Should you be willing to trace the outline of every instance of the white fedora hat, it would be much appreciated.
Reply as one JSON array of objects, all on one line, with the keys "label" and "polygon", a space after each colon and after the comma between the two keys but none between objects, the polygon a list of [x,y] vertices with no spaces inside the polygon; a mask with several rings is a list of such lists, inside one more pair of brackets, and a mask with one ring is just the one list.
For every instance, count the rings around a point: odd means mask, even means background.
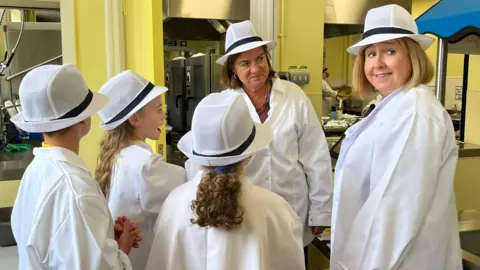
[{"label": "white fedora hat", "polygon": [[234,164],[245,159],[268,146],[272,138],[272,131],[269,126],[256,123],[252,120],[246,103],[244,99],[241,95],[231,92],[224,92],[220,93],[213,93],[202,99],[195,109],[192,121],[192,130],[182,137],[178,144],[178,148],[194,163],[205,166],[222,166]]},{"label": "white fedora hat", "polygon": [[217,59],[216,63],[223,65],[225,64],[229,56],[250,50],[259,47],[266,45],[270,52],[276,45],[276,41],[263,41],[262,38],[257,35],[255,30],[251,22],[247,20],[242,22],[231,24],[227,30],[225,43],[226,51],[225,55]]},{"label": "white fedora hat", "polygon": [[20,85],[19,90],[20,102],[23,110],[17,114],[11,119],[14,124],[21,129],[28,132],[50,132],[60,130],[69,127],[82,121],[90,117],[107,105],[109,100],[107,96],[96,93],[92,93],[87,86],[80,72],[75,65],[67,64],[69,65],[45,65],[32,70],[25,76]]},{"label": "white fedora hat", "polygon": [[407,37],[417,42],[424,51],[433,43],[434,39],[432,38],[418,33],[418,28],[414,19],[410,13],[402,7],[394,4],[390,4],[369,10],[366,16],[363,36],[362,40],[347,49],[349,53],[356,55],[360,53],[362,47],[389,40]]},{"label": "white fedora hat", "polygon": [[103,85],[99,92],[108,96],[111,99],[109,105],[99,112],[99,114],[102,120],[100,127],[106,130],[111,130],[117,127],[155,98],[166,92],[168,89],[162,86],[156,86],[138,74],[131,70],[126,70],[116,75]]}]

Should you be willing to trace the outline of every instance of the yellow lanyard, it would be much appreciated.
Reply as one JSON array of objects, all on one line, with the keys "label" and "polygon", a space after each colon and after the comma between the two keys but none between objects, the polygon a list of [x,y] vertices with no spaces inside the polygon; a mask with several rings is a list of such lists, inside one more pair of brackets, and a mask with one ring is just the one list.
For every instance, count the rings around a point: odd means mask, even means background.
[{"label": "yellow lanyard", "polygon": [[143,142],[145,141],[137,137],[133,136],[130,138],[130,139],[134,141],[138,141]]},{"label": "yellow lanyard", "polygon": [[57,146],[53,145],[52,145],[45,142],[42,142],[42,147],[45,148],[52,148]]}]

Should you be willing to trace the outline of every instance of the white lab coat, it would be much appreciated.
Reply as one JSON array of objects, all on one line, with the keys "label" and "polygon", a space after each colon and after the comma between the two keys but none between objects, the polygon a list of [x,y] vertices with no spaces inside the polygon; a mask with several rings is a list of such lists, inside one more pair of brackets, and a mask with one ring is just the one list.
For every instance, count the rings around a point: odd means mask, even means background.
[{"label": "white lab coat", "polygon": [[329,116],[331,108],[331,106],[335,104],[336,101],[337,91],[333,90],[329,84],[328,83],[328,82],[323,79],[322,80],[322,102],[323,100],[322,107],[322,116],[327,117]]},{"label": "white lab coat", "polygon": [[112,174],[110,189],[108,197],[108,205],[113,216],[126,216],[131,220],[137,222],[140,228],[143,239],[138,249],[132,249],[129,255],[133,269],[145,269],[146,264],[153,239],[153,231],[158,214],[165,199],[172,190],[185,182],[185,171],[182,167],[171,164],[165,163],[162,156],[154,153],[146,142],[135,141],[133,144],[121,150],[121,151],[116,159]]},{"label": "white lab coat", "polygon": [[354,270],[389,269],[421,270],[440,269],[450,270],[462,269],[458,227],[453,183],[458,154],[453,126],[450,117],[427,86],[421,85],[409,91],[397,90],[378,103],[370,115],[349,129],[343,142],[335,173],[334,207],[332,222],[332,245],[331,270],[345,269]]},{"label": "white lab coat", "polygon": [[[318,118],[308,97],[298,86],[288,81],[274,78],[270,100],[270,109],[268,117],[265,123],[271,126],[273,130],[273,139],[268,149],[254,156],[245,169],[245,174],[251,179],[251,183],[272,191],[281,196],[291,205],[304,224],[304,246],[308,245],[314,238],[307,226],[331,226],[331,218],[333,190],[331,161],[327,142]],[[261,122],[251,101],[243,89],[230,90],[243,95],[248,105],[252,119],[256,122]]]},{"label": "white lab coat", "polygon": [[70,269],[74,270],[121,269],[131,269],[129,258],[118,248],[118,244],[114,239],[114,231],[113,220],[108,209],[106,201],[98,185],[90,175],[87,167],[78,155],[64,148],[55,147],[53,148],[37,148],[33,150],[35,157],[24,173],[12,213],[12,228],[18,248],[20,270],[39,269]]},{"label": "white lab coat", "polygon": [[202,228],[191,223],[191,218],[195,217],[190,208],[192,200],[196,198],[197,186],[200,182],[203,172],[199,171],[194,179],[174,190],[168,197],[160,213],[155,232],[155,236],[146,270],[276,270],[305,270],[302,243],[302,232],[301,223],[294,211],[281,197],[269,191],[248,183],[248,179],[243,179],[242,190],[239,201],[244,210],[243,221],[238,227],[228,232],[220,228]]}]

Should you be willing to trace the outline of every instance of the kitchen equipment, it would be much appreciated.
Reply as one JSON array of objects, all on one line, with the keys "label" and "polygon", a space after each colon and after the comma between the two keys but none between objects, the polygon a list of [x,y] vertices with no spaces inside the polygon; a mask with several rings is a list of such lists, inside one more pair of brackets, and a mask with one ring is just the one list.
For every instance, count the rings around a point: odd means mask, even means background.
[{"label": "kitchen equipment", "polygon": [[12,207],[8,207],[4,208],[0,208],[0,246],[2,247],[11,246],[16,244],[11,228],[10,217],[11,217]]},{"label": "kitchen equipment", "polygon": [[220,84],[221,65],[216,64],[215,62],[221,55],[199,55],[197,56],[186,59],[185,64],[185,70],[186,74],[185,78],[186,82],[186,116],[187,130],[190,130],[194,111],[198,103],[208,94],[222,91],[222,88]]},{"label": "kitchen equipment", "polygon": [[170,126],[175,130],[179,132],[184,132],[187,130],[186,119],[186,89],[185,66],[185,59],[179,58],[166,63],[165,72],[165,77],[166,87],[170,90],[167,93],[167,109],[168,117],[167,121]]}]

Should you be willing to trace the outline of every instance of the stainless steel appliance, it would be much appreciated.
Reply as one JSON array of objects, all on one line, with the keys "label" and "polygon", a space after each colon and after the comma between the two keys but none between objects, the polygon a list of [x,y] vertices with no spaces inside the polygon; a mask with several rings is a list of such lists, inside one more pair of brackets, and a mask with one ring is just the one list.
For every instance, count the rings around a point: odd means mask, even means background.
[{"label": "stainless steel appliance", "polygon": [[185,67],[186,75],[186,116],[187,130],[190,130],[194,111],[198,103],[207,95],[214,92],[219,92],[223,90],[220,84],[221,65],[216,64],[215,61],[221,56],[217,55],[199,55],[186,59]]},{"label": "stainless steel appliance", "polygon": [[167,122],[175,131],[180,132],[187,132],[186,117],[186,91],[185,68],[185,59],[176,59],[166,63],[165,72],[165,77],[166,87],[170,89],[167,92],[167,105],[168,117]]}]

